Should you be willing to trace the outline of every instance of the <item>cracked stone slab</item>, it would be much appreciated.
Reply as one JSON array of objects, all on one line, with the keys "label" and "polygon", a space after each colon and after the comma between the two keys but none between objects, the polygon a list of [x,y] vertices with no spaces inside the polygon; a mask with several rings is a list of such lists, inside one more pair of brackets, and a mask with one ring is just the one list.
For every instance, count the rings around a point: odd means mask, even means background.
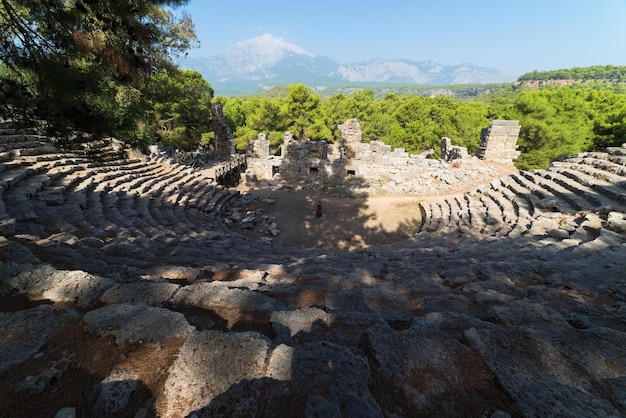
[{"label": "cracked stone slab", "polygon": [[107,305],[114,304],[143,304],[153,306],[161,306],[171,298],[180,287],[179,285],[166,282],[159,282],[144,281],[136,283],[122,284],[115,285],[106,290],[100,298],[100,301]]},{"label": "cracked stone slab", "polygon": [[164,389],[162,402],[164,406],[162,417],[170,417],[187,416],[190,412],[205,407],[215,398],[226,392],[231,386],[243,380],[249,380],[263,377],[271,341],[257,332],[225,333],[218,331],[193,332],[181,349],[177,359],[170,368]]},{"label": "cracked stone slab", "polygon": [[[470,328],[464,334],[472,347],[479,351],[505,390],[513,399],[524,416],[612,417],[622,417],[624,412],[624,394],[626,366],[623,361],[626,335],[611,330],[610,336],[603,332],[563,328],[561,334],[552,330],[546,333],[541,324],[546,318],[540,318],[533,326],[529,326],[532,320],[527,318],[525,327],[518,327],[482,329]],[[616,405],[621,405],[621,410],[617,409]]]},{"label": "cracked stone slab", "polygon": [[245,288],[236,288],[228,286],[220,282],[213,282],[209,283],[203,282],[182,287],[172,298],[173,303],[200,307],[217,311],[225,310],[229,310],[241,312],[263,312],[269,314],[276,310],[284,309],[284,305],[268,296],[262,294]]},{"label": "cracked stone slab", "polygon": [[193,412],[198,417],[222,416],[243,417],[271,415],[279,411],[286,416],[327,417],[383,417],[382,411],[369,390],[368,385],[371,380],[371,373],[366,359],[349,348],[323,341],[294,346],[279,345],[269,355],[265,377],[239,381],[203,408]]},{"label": "cracked stone slab", "polygon": [[366,331],[366,351],[373,360],[376,372],[385,377],[385,381],[410,400],[421,414],[434,410],[438,411],[444,416],[455,416],[455,393],[465,393],[469,397],[479,392],[471,392],[471,388],[485,388],[497,386],[487,366],[476,351],[471,349],[446,333],[441,331],[433,326],[433,321],[419,321],[415,320],[408,329],[395,330],[383,323]]},{"label": "cracked stone slab", "polygon": [[319,308],[309,307],[307,308],[284,311],[276,311],[271,314],[270,320],[273,324],[275,332],[285,338],[292,337],[299,332],[311,332],[312,327],[314,322],[319,321],[327,327],[331,325],[335,316],[328,313]]},{"label": "cracked stone slab", "polygon": [[114,304],[91,311],[84,315],[83,320],[91,332],[101,336],[114,336],[116,344],[144,342],[155,343],[171,338],[188,336],[195,328],[188,323],[183,314],[156,307],[151,307],[146,305]]},{"label": "cracked stone slab", "polygon": [[39,296],[54,302],[68,302],[75,303],[79,307],[88,307],[96,301],[103,291],[111,287],[115,282],[111,279],[92,275],[80,270],[66,271],[68,270],[58,270],[48,264],[38,266],[22,273],[8,281],[9,285],[21,293],[25,293],[29,295]]}]

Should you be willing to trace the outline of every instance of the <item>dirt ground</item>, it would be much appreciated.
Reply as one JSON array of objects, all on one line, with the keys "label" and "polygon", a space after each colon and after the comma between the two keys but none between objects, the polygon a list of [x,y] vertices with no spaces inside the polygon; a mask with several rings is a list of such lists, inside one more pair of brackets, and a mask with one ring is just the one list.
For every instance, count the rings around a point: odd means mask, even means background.
[{"label": "dirt ground", "polygon": [[[364,198],[340,197],[332,197],[323,192],[257,189],[245,191],[247,193],[264,197],[273,197],[277,199],[275,203],[259,205],[265,215],[273,218],[280,230],[280,234],[273,238],[273,246],[292,246],[298,248],[320,248],[330,250],[356,250],[367,247],[381,245],[406,239],[418,232],[421,226],[421,215],[419,207],[419,200],[416,196],[398,195],[383,195]],[[266,227],[259,225],[251,235],[256,236],[266,236]],[[316,217],[317,201],[322,203],[322,217]]]}]

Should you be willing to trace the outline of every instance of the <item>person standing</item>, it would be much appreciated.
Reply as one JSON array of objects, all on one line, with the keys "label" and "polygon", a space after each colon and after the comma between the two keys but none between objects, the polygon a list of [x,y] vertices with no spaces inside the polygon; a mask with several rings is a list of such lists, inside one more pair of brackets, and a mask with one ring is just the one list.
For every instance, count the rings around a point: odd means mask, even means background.
[{"label": "person standing", "polygon": [[321,201],[318,201],[316,211],[316,217],[319,218],[322,216],[322,208]]}]

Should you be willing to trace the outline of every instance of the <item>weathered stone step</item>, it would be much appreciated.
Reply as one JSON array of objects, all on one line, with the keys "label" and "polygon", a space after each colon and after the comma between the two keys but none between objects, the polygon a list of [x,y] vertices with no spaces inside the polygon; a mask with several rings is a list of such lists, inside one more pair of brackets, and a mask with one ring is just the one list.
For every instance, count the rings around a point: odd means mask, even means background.
[{"label": "weathered stone step", "polygon": [[173,205],[161,199],[149,199],[148,205],[143,198],[138,197],[137,200],[141,201],[141,209],[139,213],[143,214],[145,220],[160,231],[160,233],[164,233],[176,236],[185,236],[185,234],[194,233],[196,229],[201,231],[207,228],[206,219],[189,219],[189,211]]},{"label": "weathered stone step", "polygon": [[436,203],[428,203],[425,207],[426,218],[422,229],[428,232],[432,232],[436,231],[438,227],[438,223],[442,216],[441,211],[441,207]]},{"label": "weathered stone step", "polygon": [[519,217],[519,210],[518,206],[513,203],[502,191],[492,187],[487,192],[488,196],[498,207],[502,213],[503,221],[507,224],[513,227],[518,223]]},{"label": "weathered stone step", "polygon": [[626,189],[594,176],[594,174],[597,174],[596,170],[583,171],[583,167],[574,166],[565,168],[565,169],[560,166],[555,166],[551,169],[572,179],[581,184],[586,186],[603,195],[609,198],[614,202],[611,206],[616,204],[620,207],[626,204]]},{"label": "weathered stone step", "polygon": [[46,174],[35,174],[30,176],[22,178],[18,183],[16,183],[4,193],[4,201],[7,213],[18,221],[28,221],[35,220],[37,217],[33,209],[32,199],[37,193],[41,189],[52,181]]},{"label": "weathered stone step", "polygon": [[538,170],[534,172],[525,172],[526,178],[527,178],[549,191],[553,193],[553,195],[568,203],[574,211],[592,211],[597,205],[591,202],[584,197],[581,192],[577,190],[576,186],[572,184],[564,185],[562,182],[556,181],[556,176],[552,176],[547,172],[543,170]]},{"label": "weathered stone step", "polygon": [[466,202],[468,209],[470,220],[472,227],[481,230],[487,225],[487,209],[477,195],[477,192],[466,192],[463,196]]},{"label": "weathered stone step", "polygon": [[30,176],[37,174],[37,171],[31,167],[19,167],[1,172],[0,173],[0,191],[5,193],[11,188]]},{"label": "weathered stone step", "polygon": [[[92,178],[84,182],[81,182],[81,187],[77,187],[65,186],[65,199],[68,204],[78,204],[81,208],[86,208],[88,204],[87,199],[87,190],[95,188],[95,185]],[[86,183],[91,179],[92,183]]]},{"label": "weathered stone step", "polygon": [[162,182],[159,184],[149,192],[149,196],[155,198],[159,198],[173,204],[177,204],[181,198],[182,199],[186,189],[195,183],[200,176],[192,170],[186,170],[179,173],[177,177],[168,182]]},{"label": "weathered stone step", "polygon": [[203,176],[199,176],[194,179],[190,184],[187,184],[183,187],[182,187],[176,198],[172,197],[171,202],[174,203],[185,206],[190,206],[190,202],[195,201],[203,194],[208,191],[213,189],[216,185],[214,183],[210,182]]},{"label": "weathered stone step", "polygon": [[[611,172],[600,169],[593,165],[565,162],[556,162],[552,164],[551,169],[561,171],[566,170],[584,173],[596,179],[600,183],[606,183],[606,182],[614,184],[618,186],[626,187],[626,178],[625,180],[626,173],[624,175],[617,175]],[[584,183],[587,185],[592,184],[593,180],[591,183]]]},{"label": "weathered stone step", "polygon": [[606,173],[615,174],[619,176],[626,176],[626,167],[612,162],[608,160],[604,159],[595,158],[589,157],[572,157],[563,162],[556,162],[556,165],[566,163],[580,165],[585,166],[594,167]]},{"label": "weathered stone step", "polygon": [[587,200],[593,207],[594,212],[601,207],[608,207],[613,205],[615,203],[610,199],[608,199],[602,194],[590,187],[577,181],[573,178],[561,173],[557,170],[550,168],[550,170],[543,173],[544,177],[550,178],[581,198]]},{"label": "weathered stone step", "polygon": [[91,165],[87,168],[96,176],[98,181],[106,181],[112,179],[131,173],[141,174],[141,173],[150,171],[154,165],[150,163],[142,160],[131,160],[121,164],[119,163],[114,165],[96,166]]},{"label": "weathered stone step", "polygon": [[5,199],[7,199],[12,195],[23,195],[30,199],[34,197],[36,193],[44,187],[52,182],[51,177],[47,174],[36,174],[23,178],[19,183],[15,183],[5,194]]},{"label": "weathered stone step", "polygon": [[588,159],[603,160],[609,163],[619,166],[626,166],[626,156],[618,155],[606,152],[586,152],[575,154],[567,160],[569,161],[571,160],[575,162],[579,159],[586,160]]},{"label": "weathered stone step", "polygon": [[524,209],[529,214],[530,218],[534,217],[540,208],[537,205],[540,201],[532,192],[515,181],[512,176],[501,178],[502,185],[512,193],[516,198],[517,205],[520,207],[520,213],[523,213]]},{"label": "weathered stone step", "polygon": [[493,197],[494,193],[492,191],[484,190],[478,198],[483,204],[487,211],[487,218],[486,223],[489,225],[499,225],[508,223],[504,212],[502,209],[502,205],[497,204]]},{"label": "weathered stone step", "polygon": [[71,190],[72,183],[81,176],[74,173],[80,172],[82,176],[85,167],[82,165],[62,165],[60,166],[56,166],[47,171],[48,174],[51,178],[51,183],[43,187],[41,191],[39,191],[37,198],[45,202],[49,205],[60,205],[65,201],[68,194],[68,186]]},{"label": "weathered stone step", "polygon": [[150,183],[159,181],[159,179],[166,179],[172,176],[173,173],[169,166],[160,165],[162,166],[153,166],[151,171],[133,172],[130,179],[123,182],[118,180],[113,185],[116,189],[129,192],[135,191],[140,194],[142,194],[142,190],[145,185]]},{"label": "weathered stone step", "polygon": [[198,196],[191,199],[186,203],[186,206],[200,209],[206,212],[211,212],[214,206],[218,200],[222,198],[222,187],[214,187],[210,185],[206,185]]},{"label": "weathered stone step", "polygon": [[45,136],[34,134],[18,133],[16,134],[0,134],[0,144],[30,143],[30,142],[37,143],[52,144],[49,138]]},{"label": "weathered stone step", "polygon": [[14,135],[0,135],[0,151],[9,152],[15,157],[31,155],[40,155],[48,153],[58,153],[58,150],[50,140],[46,137],[38,135],[22,134],[18,134]]},{"label": "weathered stone step", "polygon": [[9,237],[13,236],[15,234],[16,220],[17,219],[13,218],[6,214],[3,214],[0,210],[0,236]]},{"label": "weathered stone step", "polygon": [[171,184],[178,182],[182,178],[184,177],[182,170],[170,170],[169,172],[161,176],[152,178],[144,183],[139,189],[139,193],[142,195],[149,195],[153,197],[160,197],[162,192]]},{"label": "weathered stone step", "polygon": [[144,237],[146,236],[144,232],[134,226],[131,213],[124,213],[120,210],[121,200],[127,199],[127,195],[122,192],[109,192],[104,196],[103,207],[105,216],[111,223],[124,229],[125,233],[124,236],[135,237]]},{"label": "weathered stone step", "polygon": [[513,182],[506,184],[510,187],[513,183],[517,186],[515,189],[511,188],[514,192],[524,196],[532,203],[534,207],[538,207],[541,199],[552,196],[551,194],[529,181],[525,178],[522,172],[518,173],[510,174],[509,178],[513,180]]},{"label": "weathered stone step", "polygon": [[147,166],[140,169],[134,170],[112,171],[103,176],[101,181],[113,189],[123,191],[130,191],[139,187],[142,183],[160,175],[166,171],[162,166]]},{"label": "weathered stone step", "polygon": [[212,219],[203,212],[175,205],[161,199],[150,199],[150,204],[148,209],[153,220],[159,224],[169,233],[178,236],[192,235],[196,237],[202,236],[206,231],[214,228]]},{"label": "weathered stone step", "polygon": [[72,211],[68,211],[66,207],[61,208],[59,207],[50,207],[46,205],[35,205],[35,211],[37,215],[37,221],[44,229],[48,236],[61,233],[73,234],[79,231],[79,227],[75,225],[78,224],[78,220],[72,218]]},{"label": "weathered stone step", "polygon": [[8,214],[4,200],[2,195],[0,192],[0,236],[7,236],[5,237],[11,236],[15,234],[15,227],[16,221],[13,217]]},{"label": "weathered stone step", "polygon": [[185,237],[185,239],[195,239],[199,237],[197,232],[198,228],[194,225],[189,223],[184,213],[179,210],[181,209],[171,206],[167,205],[162,208],[161,212],[170,222],[171,228],[175,231],[177,235],[181,235]]},{"label": "weathered stone step", "polygon": [[228,190],[228,192],[224,197],[224,198],[217,202],[214,208],[214,212],[219,215],[220,214],[222,214],[225,207],[231,200],[237,198],[235,197],[239,196],[240,192],[236,190]]},{"label": "weathered stone step", "polygon": [[84,210],[86,220],[96,228],[104,231],[105,235],[109,237],[124,236],[128,236],[123,228],[119,227],[116,223],[111,221],[105,214],[105,211],[108,210],[103,203],[104,198],[107,193],[96,191],[95,189],[87,189],[87,206]]},{"label": "weathered stone step", "polygon": [[54,153],[38,155],[30,157],[24,157],[31,159],[35,162],[45,162],[57,164],[58,163],[65,165],[66,164],[82,164],[87,165],[90,163],[89,160],[77,154],[66,152],[60,152],[58,151]]},{"label": "weathered stone step", "polygon": [[445,199],[437,203],[438,207],[439,205],[441,216],[439,220],[438,219],[437,228],[438,230],[443,228],[449,226],[451,222],[451,208],[449,204]]},{"label": "weathered stone step", "polygon": [[458,227],[460,222],[463,217],[463,212],[464,214],[463,208],[460,203],[457,196],[452,198],[445,198],[446,202],[450,209],[450,215],[449,226]]},{"label": "weathered stone step", "polygon": [[607,147],[606,149],[607,153],[614,155],[626,156],[626,144],[622,144],[622,146],[620,147]]},{"label": "weathered stone step", "polygon": [[571,213],[579,210],[569,202],[557,194],[554,185],[549,183],[548,181],[538,180],[539,179],[530,173],[521,171],[520,174],[512,174],[511,177],[521,186],[531,191],[531,195],[528,197],[534,196],[535,200],[533,203],[534,207],[542,208],[548,211],[558,211]]},{"label": "weathered stone step", "polygon": [[[143,199],[138,196],[135,196],[132,205],[133,209],[139,218],[146,224],[151,228],[155,228],[161,230],[165,230],[165,226],[155,220],[150,211],[149,207],[152,203],[152,199]],[[152,230],[151,234],[155,233]]]},{"label": "weathered stone step", "polygon": [[0,168],[0,172],[5,170],[5,165],[1,163],[7,162],[12,160],[13,159],[13,155],[11,152],[5,151],[0,151]]}]

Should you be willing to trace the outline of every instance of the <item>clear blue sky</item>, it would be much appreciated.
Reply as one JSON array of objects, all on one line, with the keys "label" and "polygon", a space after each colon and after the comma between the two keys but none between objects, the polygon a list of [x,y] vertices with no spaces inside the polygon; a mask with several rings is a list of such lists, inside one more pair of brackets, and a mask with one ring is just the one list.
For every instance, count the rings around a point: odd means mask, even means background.
[{"label": "clear blue sky", "polygon": [[342,63],[356,63],[372,58],[396,59],[403,58],[415,61],[431,60],[448,65],[472,63],[497,69],[515,78],[532,70],[548,70],[595,65],[626,65],[626,0],[324,0],[191,0],[184,9],[192,18],[202,47],[188,51],[191,57],[216,55],[225,52],[237,42],[268,33],[295,44],[315,55],[323,55]]}]

